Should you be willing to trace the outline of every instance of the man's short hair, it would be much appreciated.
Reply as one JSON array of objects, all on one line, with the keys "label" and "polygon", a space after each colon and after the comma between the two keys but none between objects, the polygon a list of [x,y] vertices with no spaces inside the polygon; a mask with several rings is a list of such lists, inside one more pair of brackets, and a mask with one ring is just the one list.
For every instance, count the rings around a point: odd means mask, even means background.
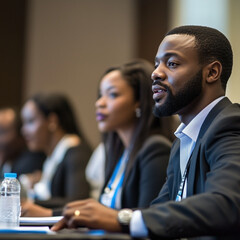
[{"label": "man's short hair", "polygon": [[187,25],[185,26],[181,26],[173,29],[169,31],[166,35],[180,34],[184,34],[196,37],[195,38],[196,48],[198,50],[199,58],[200,63],[205,65],[214,61],[217,60],[222,64],[222,73],[220,77],[223,89],[226,90],[226,85],[232,71],[233,59],[233,55],[231,45],[227,38],[219,31],[213,28],[202,26]]}]

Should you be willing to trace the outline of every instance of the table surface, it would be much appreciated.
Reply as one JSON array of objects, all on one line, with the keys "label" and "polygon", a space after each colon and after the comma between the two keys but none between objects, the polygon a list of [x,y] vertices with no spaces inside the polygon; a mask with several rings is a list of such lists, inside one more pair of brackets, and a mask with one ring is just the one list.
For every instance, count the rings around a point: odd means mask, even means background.
[{"label": "table surface", "polygon": [[0,235],[0,239],[4,239],[8,240],[12,239],[31,240],[39,240],[37,239],[46,240],[50,239],[55,240],[71,240],[75,239],[86,240],[130,240],[132,239],[130,235],[126,234],[116,233],[93,234],[84,233],[77,230],[65,229],[58,232],[55,234],[38,234],[14,233],[1,233]]},{"label": "table surface", "polygon": [[109,240],[129,240],[132,238],[128,235],[124,234],[105,234],[100,236],[98,235],[79,234],[75,233],[68,234],[62,233],[58,233],[56,234],[10,234],[0,234],[0,239],[22,239],[26,240],[37,239],[46,240],[50,239],[55,240],[70,240],[77,239],[84,240],[82,239],[89,240],[95,240],[93,239],[100,240],[104,239]]}]

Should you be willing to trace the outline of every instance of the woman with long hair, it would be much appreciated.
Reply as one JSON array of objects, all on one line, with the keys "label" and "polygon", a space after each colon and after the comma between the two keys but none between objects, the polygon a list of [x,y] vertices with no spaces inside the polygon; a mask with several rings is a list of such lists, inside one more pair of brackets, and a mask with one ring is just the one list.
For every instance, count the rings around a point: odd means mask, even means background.
[{"label": "woman with long hair", "polygon": [[100,202],[106,206],[119,209],[126,207],[146,207],[158,194],[166,178],[166,169],[168,161],[171,144],[169,140],[161,134],[168,126],[163,126],[160,119],[154,117],[152,113],[153,102],[151,89],[152,83],[150,77],[154,67],[148,62],[142,59],[138,59],[117,67],[112,67],[105,72],[101,80],[99,88],[99,97],[96,103],[96,113],[99,130],[103,133],[103,141],[106,148],[106,179],[102,193],[100,197]]},{"label": "woman with long hair", "polygon": [[[89,196],[89,186],[85,177],[85,168],[91,153],[90,147],[78,125],[75,117],[74,112],[69,100],[65,95],[57,93],[41,94],[41,93],[33,96],[26,101],[22,109],[21,114],[23,123],[22,132],[28,146],[31,151],[42,151],[47,155],[40,178],[32,182],[34,199],[35,203],[45,207],[55,208],[63,206],[66,202],[78,199],[82,199]],[[49,210],[45,214],[37,206],[28,202],[23,205],[23,215],[28,216],[43,215],[49,215]]]}]

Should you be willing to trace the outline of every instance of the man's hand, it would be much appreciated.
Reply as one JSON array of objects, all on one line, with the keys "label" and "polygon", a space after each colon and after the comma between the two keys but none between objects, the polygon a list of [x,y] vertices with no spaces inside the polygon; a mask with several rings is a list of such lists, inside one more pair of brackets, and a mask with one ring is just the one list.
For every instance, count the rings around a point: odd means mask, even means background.
[{"label": "man's hand", "polygon": [[115,210],[107,207],[92,199],[85,199],[87,200],[75,201],[70,203],[66,205],[63,212],[64,218],[54,225],[50,230],[57,231],[63,228],[76,228],[82,226],[87,227],[93,229],[103,229],[112,232],[121,232],[121,227],[117,220],[117,216],[118,212]]}]

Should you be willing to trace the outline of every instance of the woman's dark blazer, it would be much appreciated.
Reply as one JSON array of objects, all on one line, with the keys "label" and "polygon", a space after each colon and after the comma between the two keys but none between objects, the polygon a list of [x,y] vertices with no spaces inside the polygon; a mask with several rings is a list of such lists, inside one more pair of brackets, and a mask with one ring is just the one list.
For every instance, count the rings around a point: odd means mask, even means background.
[{"label": "woman's dark blazer", "polygon": [[51,191],[52,197],[50,200],[42,201],[36,201],[36,203],[42,206],[50,208],[56,208],[64,206],[68,202],[70,201],[83,199],[89,197],[89,185],[86,179],[85,174],[85,169],[88,161],[91,155],[91,150],[89,146],[83,142],[79,145],[68,149],[62,161],[58,166],[56,171],[53,177],[51,185]]},{"label": "woman's dark blazer", "polygon": [[[122,208],[133,208],[140,207],[140,208],[149,206],[152,200],[157,197],[162,186],[165,182],[166,178],[166,171],[170,152],[171,144],[169,140],[161,135],[153,135],[148,137],[142,147],[139,151],[136,157],[133,165],[131,169],[128,173],[124,178],[122,189],[122,196],[121,200]],[[112,173],[111,172],[107,178],[108,179],[111,177]],[[105,188],[109,180],[107,180],[104,185]]]}]

